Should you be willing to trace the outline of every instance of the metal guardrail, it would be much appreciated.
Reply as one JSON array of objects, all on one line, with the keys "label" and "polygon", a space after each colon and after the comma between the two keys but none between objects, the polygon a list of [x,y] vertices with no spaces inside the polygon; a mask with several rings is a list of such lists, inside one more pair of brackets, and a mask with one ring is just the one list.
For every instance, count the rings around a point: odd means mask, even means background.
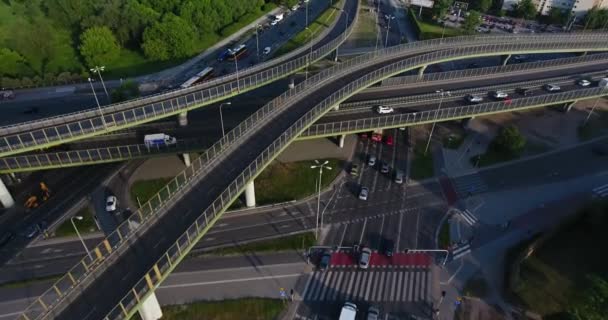
[{"label": "metal guardrail", "polygon": [[[38,169],[43,169],[84,165],[124,160],[185,152],[203,151],[206,144],[195,139],[179,140],[175,145],[147,147],[143,144],[136,144],[47,153],[40,154],[20,155],[13,157],[0,158],[0,173],[27,171]],[[420,95],[380,99],[358,102],[347,108],[342,108],[338,111],[331,111],[326,115],[331,116],[361,112],[366,112],[370,106],[379,105],[403,105],[426,103],[439,100],[439,95],[432,93]],[[547,83],[562,84],[572,80],[572,76],[562,76],[546,79],[534,80],[500,85],[452,90],[452,96],[443,100],[459,101],[466,93],[477,94],[499,89],[508,92],[518,88],[529,88],[541,86]],[[604,75],[606,72],[590,72],[583,75],[588,78]],[[446,80],[455,79],[463,76],[455,72],[450,72],[450,78],[441,77]],[[602,54],[606,59],[608,59],[608,54]],[[321,125],[317,123],[313,127]]]},{"label": "metal guardrail", "polygon": [[[71,294],[73,288],[90,284],[95,279],[94,275],[102,272],[101,267],[108,267],[127,248],[123,244],[134,237],[134,230],[144,233],[157,218],[165,213],[167,208],[172,205],[196,182],[204,178],[205,174],[220,164],[220,157],[226,157],[228,153],[238,147],[238,144],[295,102],[303,100],[320,86],[364,65],[373,65],[372,56],[360,56],[338,66],[322,71],[272,101],[230,132],[171,182],[156,196],[93,250],[95,259],[84,259],[40,297],[25,312],[20,319],[35,319],[44,318],[51,310],[56,311],[65,307],[66,296]],[[253,162],[230,185],[177,241],[131,292],[111,314],[119,318],[134,312],[133,306],[162,280],[183,257],[183,253],[191,248],[220,215],[223,210],[243,189],[245,184],[259,174],[265,165],[280,152],[283,148],[332,107],[363,88],[388,76],[429,63],[457,57],[493,53],[557,50],[564,50],[565,45],[563,41],[555,43],[538,40],[505,45],[491,44],[440,51],[404,60],[379,69],[349,84],[333,94],[315,107],[286,131],[276,140]],[[587,34],[570,36],[567,50],[605,48],[605,44],[599,44],[598,38],[606,40],[606,35]],[[395,53],[395,49],[387,48],[375,54],[377,60],[386,61],[386,57]]]},{"label": "metal guardrail", "polygon": [[494,113],[506,112],[575,101],[579,100],[595,98],[608,95],[608,89],[596,88],[576,90],[567,92],[517,99],[512,99],[510,104],[503,101],[499,101],[474,105],[470,105],[431,110],[402,114],[371,117],[363,119],[351,120],[312,125],[309,129],[302,134],[302,137],[309,137],[314,138],[326,136],[334,136],[340,134],[362,132],[380,128],[394,128],[422,124],[432,122],[453,120],[475,116],[481,116]]},{"label": "metal guardrail", "polygon": [[[171,247],[108,315],[104,319],[125,319],[134,313],[138,304],[162,282],[185,255],[200,239],[215,222],[236,197],[243,191],[245,184],[254,179],[272,159],[278,155],[285,147],[315,121],[321,117],[334,106],[363,88],[383,78],[426,62],[439,60],[439,58],[454,55],[463,55],[468,51],[476,52],[475,48],[464,48],[466,49],[447,50],[450,52],[438,52],[420,57],[403,60],[373,72],[343,87],[317,105],[298,120],[283,133],[250,164],[220,195],[209,207],[205,209],[193,225],[185,231],[175,244]],[[312,83],[305,82],[300,85],[309,86],[320,79],[310,79]],[[546,46],[555,48],[560,46]]]},{"label": "metal guardrail", "polygon": [[[180,90],[162,95],[164,100],[160,101],[155,97],[104,107],[102,117],[99,110],[92,110],[55,119],[43,120],[34,123],[0,128],[0,154],[8,155],[61,143],[120,129],[187,111],[205,105],[217,102],[250,89],[256,88],[300,69],[330,52],[343,40],[348,31],[310,54],[273,68],[220,86],[183,94],[187,90]],[[458,37],[417,42],[383,49],[376,52],[360,56],[362,59],[352,59],[342,65],[351,66],[350,61],[374,61],[381,56],[386,58],[405,53],[425,52],[431,49],[449,48],[455,46],[480,45],[510,43],[514,41],[528,41],[543,42],[560,40],[565,42],[572,41],[606,41],[606,33],[587,33],[585,34],[532,35],[480,36]]]}]

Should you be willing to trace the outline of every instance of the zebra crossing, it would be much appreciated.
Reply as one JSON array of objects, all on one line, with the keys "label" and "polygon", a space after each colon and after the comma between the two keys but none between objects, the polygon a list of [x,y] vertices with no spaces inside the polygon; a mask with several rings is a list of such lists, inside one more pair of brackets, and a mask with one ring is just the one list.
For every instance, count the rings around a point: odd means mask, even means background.
[{"label": "zebra crossing", "polygon": [[460,216],[465,220],[465,222],[471,226],[473,226],[478,223],[478,219],[467,209],[463,211],[461,211],[459,212]]},{"label": "zebra crossing", "polygon": [[470,244],[465,244],[467,245],[460,246],[456,248],[452,251],[452,260],[455,260],[460,258],[470,253],[471,251],[471,249]]},{"label": "zebra crossing", "polygon": [[314,272],[307,280],[302,296],[304,301],[319,302],[344,301],[391,302],[406,302],[431,301],[432,276],[429,268],[412,268],[408,269],[384,270],[356,270],[352,271],[342,270],[332,270],[324,272]]},{"label": "zebra crossing", "polygon": [[608,197],[608,184],[606,184],[595,188],[592,190],[593,192],[594,197],[601,198]]},{"label": "zebra crossing", "polygon": [[483,180],[480,174],[476,173],[471,174],[454,178],[452,178],[453,184],[460,199],[461,198],[465,198],[471,195],[478,194],[482,193],[488,190],[488,186]]}]

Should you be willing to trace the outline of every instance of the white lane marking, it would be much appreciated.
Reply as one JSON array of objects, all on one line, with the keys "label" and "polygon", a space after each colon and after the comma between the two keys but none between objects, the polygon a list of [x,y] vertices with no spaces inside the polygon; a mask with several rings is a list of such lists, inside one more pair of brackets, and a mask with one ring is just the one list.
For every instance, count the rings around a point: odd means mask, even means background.
[{"label": "white lane marking", "polygon": [[367,221],[367,217],[366,219],[365,217],[364,222],[362,230],[360,237],[359,243],[362,243],[363,236],[364,234]]},{"label": "white lane marking", "polygon": [[465,222],[472,226],[476,224],[478,221],[478,220],[468,209],[464,211],[461,211],[460,213],[461,217],[465,220]]},{"label": "white lane marking", "polygon": [[221,223],[216,226],[218,227],[224,227],[230,225],[227,223]]},{"label": "white lane marking", "polygon": [[280,228],[285,228],[290,227],[290,224],[284,224],[280,226],[278,227]]},{"label": "white lane marking", "polygon": [[359,186],[361,185],[364,172],[365,169],[367,169],[367,160],[369,148],[369,140],[367,140],[366,143],[364,151],[364,158],[362,162],[360,164],[360,170],[357,182]]},{"label": "white lane marking", "polygon": [[458,259],[471,252],[471,249],[469,244],[457,248],[452,252],[453,254],[453,260],[454,260]]},{"label": "white lane marking", "polygon": [[378,242],[378,247],[380,247],[381,243],[383,230],[385,219],[385,215],[382,216],[381,226],[379,231]]},{"label": "white lane marking", "polygon": [[270,276],[252,277],[248,278],[225,280],[213,281],[199,282],[179,284],[168,285],[164,285],[160,286],[160,289],[179,288],[191,287],[200,286],[211,285],[241,282],[254,281],[287,278],[300,276],[305,273],[296,273],[292,274],[280,275]]},{"label": "white lane marking", "polygon": [[[377,191],[376,190],[376,187],[379,174],[379,170],[375,169],[374,172],[374,176],[372,184],[370,191],[373,192]],[[382,150],[383,147],[382,142],[379,142],[379,145],[377,155],[377,161],[376,166],[381,167],[381,162],[382,164],[383,160],[381,160]]]},{"label": "white lane marking", "polygon": [[418,248],[419,229],[420,214],[420,210],[417,210],[416,215],[416,227],[415,236],[414,241],[415,239],[414,248]]},{"label": "white lane marking", "polygon": [[399,252],[401,236],[402,224],[403,214],[405,213],[401,212],[399,214],[398,230],[397,234],[397,238],[395,250],[398,252]]},{"label": "white lane marking", "polygon": [[216,239],[217,238],[211,237],[207,237],[203,239],[205,240],[203,241],[212,241]]},{"label": "white lane marking", "polygon": [[344,230],[343,232],[339,243],[339,247],[342,247],[343,242],[345,237],[346,231],[348,227],[348,225],[344,225]]}]

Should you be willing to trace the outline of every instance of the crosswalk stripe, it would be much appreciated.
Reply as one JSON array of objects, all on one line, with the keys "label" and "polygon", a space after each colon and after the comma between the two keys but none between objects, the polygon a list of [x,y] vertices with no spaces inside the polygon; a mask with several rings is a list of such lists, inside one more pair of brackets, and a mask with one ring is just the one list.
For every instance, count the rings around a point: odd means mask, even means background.
[{"label": "crosswalk stripe", "polygon": [[397,287],[397,291],[396,296],[394,301],[402,301],[400,300],[401,298],[402,283],[403,277],[402,279],[403,273],[404,272],[399,272],[398,275]]},{"label": "crosswalk stripe", "polygon": [[473,225],[477,223],[478,220],[477,219],[469,210],[465,210],[460,212],[463,218],[469,225]]},{"label": "crosswalk stripe", "polygon": [[353,276],[353,272],[345,272],[344,279],[339,285],[339,289],[337,294],[336,296],[336,300],[347,300],[347,287],[350,280]]},{"label": "crosswalk stripe", "polygon": [[426,292],[425,301],[432,301],[431,296],[433,295],[431,294],[432,288],[432,274],[430,270],[428,270],[427,273],[427,288]]},{"label": "crosswalk stripe", "polygon": [[354,301],[355,300],[361,299],[362,295],[363,288],[365,283],[366,273],[359,273],[361,272],[357,273],[357,280],[354,287],[352,291],[352,295]]},{"label": "crosswalk stripe", "polygon": [[309,287],[313,279],[314,275],[314,273],[312,274],[310,274],[307,281],[305,285],[305,287],[302,293],[302,299],[305,300],[306,300],[306,297],[309,291]]},{"label": "crosswalk stripe", "polygon": [[419,300],[424,301],[425,301],[426,285],[427,281],[426,280],[427,272],[421,272],[421,281],[419,285],[420,289],[419,296]]},{"label": "crosswalk stripe", "polygon": [[369,299],[369,295],[371,284],[373,280],[375,272],[371,272],[369,276],[367,283],[366,281],[366,286],[364,299],[367,300]]},{"label": "crosswalk stripe", "polygon": [[415,276],[414,272],[410,272],[410,280],[408,283],[408,290],[407,301],[413,301],[412,296],[413,298],[413,292],[414,274]]},{"label": "crosswalk stripe", "polygon": [[399,301],[408,301],[407,298],[407,289],[409,285],[409,276],[410,272],[406,270],[403,275],[403,285],[401,295],[401,300]]},{"label": "crosswalk stripe", "polygon": [[320,294],[323,289],[323,283],[326,278],[328,273],[326,272],[319,272],[320,276],[318,278],[317,282],[318,284],[316,288],[315,289],[313,296],[311,300],[318,300]]},{"label": "crosswalk stripe", "polygon": [[416,301],[418,301],[420,286],[419,287],[420,281],[420,276],[421,274],[419,270],[416,271],[416,272],[414,292],[414,296],[413,300]]},{"label": "crosswalk stripe", "polygon": [[319,272],[315,272],[313,281],[308,299],[309,300],[313,300],[315,296],[315,293],[319,285],[321,275]]},{"label": "crosswalk stripe", "polygon": [[470,245],[468,244],[461,247],[456,248],[453,252],[453,260],[455,260],[471,252]]},{"label": "crosswalk stripe", "polygon": [[596,195],[603,198],[604,197],[608,196],[608,184],[594,188],[592,191],[596,194]]},{"label": "crosswalk stripe", "polygon": [[382,296],[384,292],[385,285],[384,285],[386,274],[386,272],[382,272],[381,274],[380,281],[377,282],[376,299],[374,300],[379,301],[383,300],[382,299]]},{"label": "crosswalk stripe", "polygon": [[312,281],[309,289],[307,293],[307,296],[303,299],[307,300],[310,300],[317,285],[317,281],[318,273],[317,274],[316,272],[311,275]]},{"label": "crosswalk stripe", "polygon": [[357,275],[356,271],[355,273],[354,271],[353,274],[350,279],[349,282],[347,290],[345,292],[345,296],[344,294],[345,299],[351,299],[352,295],[351,292],[352,286],[354,279]]},{"label": "crosswalk stripe", "polygon": [[332,301],[336,300],[338,293],[340,293],[340,286],[342,283],[342,277],[344,276],[344,272],[339,272],[337,277],[336,278],[336,283],[334,286],[335,289],[334,290],[332,293],[330,298],[328,298]]},{"label": "crosswalk stripe", "polygon": [[397,276],[401,273],[395,273],[397,272],[393,273],[392,274],[392,280],[390,283],[391,288],[390,291],[390,296],[388,300],[389,301],[395,301],[395,289],[397,280]]},{"label": "crosswalk stripe", "polygon": [[340,271],[336,271],[333,276],[332,281],[332,283],[328,286],[330,287],[330,291],[328,291],[327,298],[325,298],[329,301],[333,301],[335,298],[336,292],[338,291],[341,279],[344,273]]},{"label": "crosswalk stripe", "polygon": [[333,275],[333,272],[331,271],[330,270],[324,280],[322,290],[319,297],[319,300],[323,301],[325,297],[325,295],[329,287],[330,282]]}]

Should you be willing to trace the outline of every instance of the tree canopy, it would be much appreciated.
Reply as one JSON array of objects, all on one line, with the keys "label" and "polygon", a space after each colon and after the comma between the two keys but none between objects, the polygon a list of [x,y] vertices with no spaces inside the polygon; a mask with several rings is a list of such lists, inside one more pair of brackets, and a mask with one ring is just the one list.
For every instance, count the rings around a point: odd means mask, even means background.
[{"label": "tree canopy", "polygon": [[476,28],[482,23],[482,18],[480,13],[476,11],[470,11],[468,16],[465,19],[463,23],[462,27],[465,32],[469,34],[474,33]]},{"label": "tree canopy", "polygon": [[493,4],[493,0],[479,0],[474,2],[474,9],[482,13],[487,13],[492,6]]},{"label": "tree canopy", "polygon": [[533,1],[531,0],[520,0],[515,6],[515,13],[517,17],[527,19],[531,19],[537,16],[537,8]]},{"label": "tree canopy", "polygon": [[433,14],[438,20],[447,14],[452,3],[452,1],[450,0],[436,0],[432,9],[433,10]]},{"label": "tree canopy", "polygon": [[104,26],[105,27],[93,27],[86,30],[81,36],[80,52],[84,59],[87,67],[91,68],[95,66],[99,66],[105,64],[111,64],[120,56],[120,48],[112,32],[109,28]]},{"label": "tree canopy", "polygon": [[492,142],[491,147],[498,152],[513,156],[517,156],[523,151],[526,144],[526,138],[522,135],[517,127],[513,125],[511,125],[502,128]]},{"label": "tree canopy", "polygon": [[608,9],[599,9],[598,7],[594,7],[590,10],[589,10],[585,18],[585,29],[602,29],[608,27]]}]

